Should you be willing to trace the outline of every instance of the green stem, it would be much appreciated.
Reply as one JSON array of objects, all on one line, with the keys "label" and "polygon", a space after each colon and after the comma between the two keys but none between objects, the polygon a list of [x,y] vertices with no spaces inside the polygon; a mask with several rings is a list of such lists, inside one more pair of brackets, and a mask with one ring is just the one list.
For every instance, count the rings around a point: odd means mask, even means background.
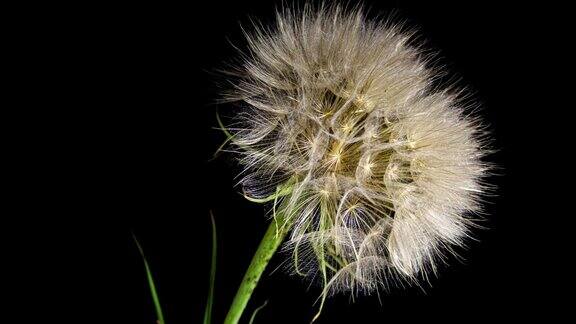
[{"label": "green stem", "polygon": [[282,218],[278,213],[269,226],[246,272],[223,324],[237,324],[265,268],[283,240],[288,230],[287,226],[276,226],[282,223]]}]

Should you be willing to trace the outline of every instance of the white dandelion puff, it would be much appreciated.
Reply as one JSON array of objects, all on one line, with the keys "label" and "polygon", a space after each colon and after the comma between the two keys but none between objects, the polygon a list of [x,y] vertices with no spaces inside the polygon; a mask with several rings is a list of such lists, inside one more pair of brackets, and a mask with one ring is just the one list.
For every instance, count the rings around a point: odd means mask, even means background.
[{"label": "white dandelion puff", "polygon": [[482,194],[487,190],[483,180],[490,168],[482,159],[488,153],[484,131],[477,119],[465,112],[471,107],[463,102],[466,91],[438,86],[439,69],[430,67],[430,58],[415,44],[414,33],[392,23],[368,20],[360,9],[346,10],[339,6],[322,6],[316,10],[307,5],[302,11],[284,10],[278,13],[275,28],[258,28],[248,36],[249,52],[236,70],[235,88],[227,95],[227,99],[245,103],[228,128],[244,169],[241,182],[247,197],[257,201],[273,201],[274,215],[281,215],[281,225],[291,229],[286,247],[292,251],[294,272],[323,278],[327,292],[345,291],[370,293],[376,289],[400,283],[414,284],[436,271],[437,264],[456,247],[463,246],[473,223],[473,215],[480,211]]}]

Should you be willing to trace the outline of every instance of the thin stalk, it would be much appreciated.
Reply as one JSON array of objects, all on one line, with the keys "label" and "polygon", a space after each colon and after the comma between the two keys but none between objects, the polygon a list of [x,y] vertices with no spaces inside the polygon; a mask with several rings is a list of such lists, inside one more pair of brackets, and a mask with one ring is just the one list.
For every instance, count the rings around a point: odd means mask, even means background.
[{"label": "thin stalk", "polygon": [[241,284],[235,296],[225,320],[223,324],[237,324],[256,286],[262,274],[270,260],[275,253],[282,242],[288,230],[287,226],[277,226],[276,222],[283,222],[279,212],[270,224],[245,274]]},{"label": "thin stalk", "polygon": [[210,213],[212,228],[212,248],[211,265],[210,272],[209,289],[206,307],[205,309],[204,324],[212,324],[212,307],[214,299],[214,291],[216,271],[217,251],[217,237],[216,226],[214,218],[211,210]]}]

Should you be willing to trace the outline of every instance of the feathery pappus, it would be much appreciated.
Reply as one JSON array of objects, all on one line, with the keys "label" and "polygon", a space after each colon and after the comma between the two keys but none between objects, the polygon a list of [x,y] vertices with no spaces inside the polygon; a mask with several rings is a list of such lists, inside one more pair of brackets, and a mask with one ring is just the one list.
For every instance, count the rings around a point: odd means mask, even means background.
[{"label": "feathery pappus", "polygon": [[472,106],[465,100],[467,92],[453,85],[443,86],[437,82],[443,71],[431,65],[431,57],[417,44],[414,32],[393,22],[368,19],[361,9],[346,9],[337,5],[306,6],[300,10],[283,9],[278,14],[274,28],[258,27],[247,35],[249,51],[234,71],[234,88],[224,97],[241,104],[231,124],[226,127],[244,170],[240,177],[246,196],[252,200],[272,203],[273,213],[281,225],[290,228],[290,235],[285,245],[292,253],[292,269],[298,274],[322,278],[327,293],[342,291],[369,293],[377,289],[399,283],[416,284],[435,272],[438,264],[458,246],[463,246],[481,206],[482,195],[490,188],[483,181],[490,171],[490,165],[482,159],[488,154],[486,131],[478,119],[470,114]]}]

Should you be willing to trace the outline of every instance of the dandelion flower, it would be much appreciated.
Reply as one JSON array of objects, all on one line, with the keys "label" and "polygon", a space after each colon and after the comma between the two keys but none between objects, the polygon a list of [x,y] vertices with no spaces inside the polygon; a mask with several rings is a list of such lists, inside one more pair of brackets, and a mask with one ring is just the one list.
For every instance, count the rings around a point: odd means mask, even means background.
[{"label": "dandelion flower", "polygon": [[481,196],[487,190],[483,181],[490,167],[482,159],[487,153],[484,130],[477,118],[469,116],[470,105],[465,103],[466,92],[454,86],[439,86],[440,69],[431,66],[430,57],[417,44],[413,32],[393,23],[367,19],[360,9],[348,10],[338,6],[320,6],[317,10],[307,5],[302,11],[284,10],[278,13],[275,28],[260,27],[247,36],[249,51],[235,71],[235,86],[226,98],[243,103],[229,130],[244,169],[240,179],[246,195],[253,200],[274,203],[272,208],[281,228],[291,230],[285,246],[292,252],[292,270],[302,275],[322,278],[327,292],[345,291],[366,293],[398,283],[416,284],[435,272],[438,264],[458,246],[463,246],[481,206]]}]

